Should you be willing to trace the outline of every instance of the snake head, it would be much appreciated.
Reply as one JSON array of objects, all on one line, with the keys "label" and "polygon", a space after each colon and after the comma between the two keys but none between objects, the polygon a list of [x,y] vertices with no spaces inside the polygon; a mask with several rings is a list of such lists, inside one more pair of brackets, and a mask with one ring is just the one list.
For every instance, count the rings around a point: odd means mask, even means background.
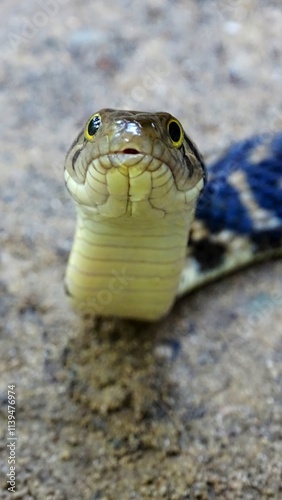
[{"label": "snake head", "polygon": [[108,109],[103,109],[90,117],[85,126],[71,146],[66,156],[65,169],[65,179],[68,190],[77,203],[107,217],[116,217],[127,216],[162,218],[168,213],[181,213],[194,207],[205,182],[205,168],[202,158],[195,145],[185,133],[180,122],[169,113],[161,112],[154,113]]}]

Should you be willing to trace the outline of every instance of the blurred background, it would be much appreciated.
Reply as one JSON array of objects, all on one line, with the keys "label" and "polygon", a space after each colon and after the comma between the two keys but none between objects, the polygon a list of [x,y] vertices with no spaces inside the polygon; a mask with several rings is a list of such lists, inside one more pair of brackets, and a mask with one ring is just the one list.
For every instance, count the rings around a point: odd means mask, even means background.
[{"label": "blurred background", "polygon": [[281,498],[281,354],[281,265],[279,261],[262,264],[206,288],[180,302],[166,320],[156,325],[138,325],[127,322],[106,321],[97,323],[84,321],[71,311],[64,295],[62,281],[75,225],[75,209],[64,188],[63,167],[65,153],[87,118],[102,107],[168,111],[178,117],[208,162],[234,141],[255,133],[282,130],[282,8],[280,0],[173,0],[116,1],[30,0],[21,3],[7,0],[1,3],[1,33],[0,100],[1,104],[0,231],[1,256],[0,295],[1,375],[1,467],[4,473],[0,481],[1,498],[8,498],[7,486],[6,419],[7,384],[12,383],[17,387],[17,498],[26,499],[202,499],[234,499]]}]

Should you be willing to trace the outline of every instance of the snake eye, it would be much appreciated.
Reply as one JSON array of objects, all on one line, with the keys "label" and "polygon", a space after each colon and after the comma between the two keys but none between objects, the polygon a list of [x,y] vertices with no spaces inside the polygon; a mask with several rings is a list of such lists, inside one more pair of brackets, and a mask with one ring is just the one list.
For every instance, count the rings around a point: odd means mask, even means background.
[{"label": "snake eye", "polygon": [[96,113],[98,114],[93,115],[88,122],[85,129],[85,137],[87,140],[91,140],[94,135],[95,135],[99,128],[101,123],[101,119],[100,114]]},{"label": "snake eye", "polygon": [[175,118],[169,120],[167,127],[168,133],[174,147],[178,148],[182,145],[184,137],[184,135],[183,130],[181,125]]}]

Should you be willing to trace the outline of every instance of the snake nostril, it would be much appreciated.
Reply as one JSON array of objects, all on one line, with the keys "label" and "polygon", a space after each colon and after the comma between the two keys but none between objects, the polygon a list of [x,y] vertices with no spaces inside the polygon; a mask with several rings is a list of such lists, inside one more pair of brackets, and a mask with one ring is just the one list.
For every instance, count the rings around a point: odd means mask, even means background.
[{"label": "snake nostril", "polygon": [[139,154],[139,151],[133,148],[125,148],[122,152],[122,153],[127,154]]}]

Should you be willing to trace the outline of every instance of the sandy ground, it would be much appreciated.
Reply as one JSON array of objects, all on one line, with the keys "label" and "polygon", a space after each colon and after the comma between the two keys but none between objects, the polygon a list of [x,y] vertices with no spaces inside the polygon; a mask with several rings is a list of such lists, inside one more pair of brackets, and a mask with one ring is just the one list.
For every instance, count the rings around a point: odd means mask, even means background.
[{"label": "sandy ground", "polygon": [[[122,321],[84,321],[71,311],[63,291],[62,281],[75,225],[74,207],[64,188],[62,171],[65,152],[86,118],[101,107],[125,107],[148,110],[168,110],[180,118],[206,158],[219,154],[230,142],[253,133],[282,129],[282,53],[281,49],[282,9],[280,0],[201,0],[89,1],[60,0],[15,2],[7,0],[1,3],[1,109],[0,236],[1,242],[0,312],[1,354],[0,416],[1,420],[0,498],[51,500],[127,500],[156,499],[189,500],[278,499],[282,498],[281,479],[281,382],[282,261],[266,262],[205,288],[179,302],[165,321],[152,325]],[[16,385],[16,494],[8,492],[7,385]]]}]

